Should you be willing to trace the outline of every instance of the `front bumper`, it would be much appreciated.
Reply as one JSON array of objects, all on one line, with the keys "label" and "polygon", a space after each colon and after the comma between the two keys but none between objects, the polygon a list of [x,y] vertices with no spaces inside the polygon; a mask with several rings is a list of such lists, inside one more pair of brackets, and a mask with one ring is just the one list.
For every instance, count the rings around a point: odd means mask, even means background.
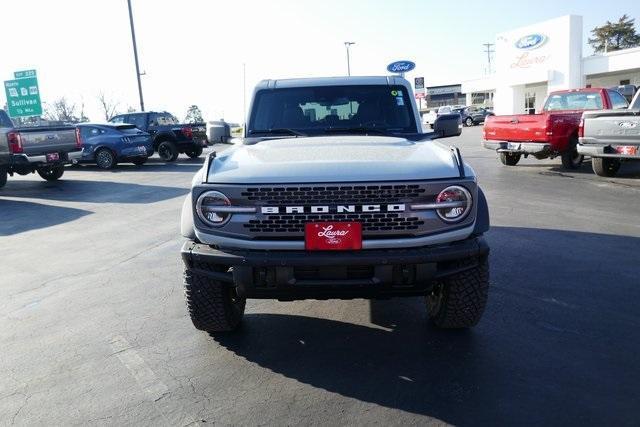
[{"label": "front bumper", "polygon": [[508,153],[534,155],[547,155],[552,153],[552,149],[550,143],[526,142],[512,142],[494,141],[484,140],[482,143],[483,147],[489,149],[493,150],[499,153],[505,152]]},{"label": "front bumper", "polygon": [[368,298],[398,296],[427,295],[437,280],[474,268],[488,256],[490,250],[483,237],[474,237],[465,240],[432,246],[406,249],[388,249],[336,252],[279,251],[233,251],[216,249],[210,246],[189,241],[184,244],[181,251],[186,270],[192,274],[203,275],[235,287],[239,295],[250,298],[270,298],[283,300],[343,298]]}]

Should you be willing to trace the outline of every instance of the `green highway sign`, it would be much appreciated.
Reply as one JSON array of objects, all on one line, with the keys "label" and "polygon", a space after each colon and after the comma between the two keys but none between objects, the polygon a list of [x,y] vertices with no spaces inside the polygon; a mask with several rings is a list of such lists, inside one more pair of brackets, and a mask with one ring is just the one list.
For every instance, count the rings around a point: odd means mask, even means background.
[{"label": "green highway sign", "polygon": [[36,76],[36,70],[26,70],[24,71],[18,71],[14,72],[14,78],[17,79],[32,77],[35,78]]},{"label": "green highway sign", "polygon": [[[10,117],[25,117],[42,115],[42,109],[37,79],[34,75],[34,77],[24,77],[17,79],[4,82],[7,104],[8,113]],[[32,70],[35,76],[35,70]]]}]

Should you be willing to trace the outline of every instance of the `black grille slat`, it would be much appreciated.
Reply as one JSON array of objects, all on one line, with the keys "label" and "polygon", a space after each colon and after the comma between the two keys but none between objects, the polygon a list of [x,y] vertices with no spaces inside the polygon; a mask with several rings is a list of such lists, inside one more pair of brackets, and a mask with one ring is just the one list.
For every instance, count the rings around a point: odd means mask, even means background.
[{"label": "black grille slat", "polygon": [[280,204],[285,201],[289,205],[327,203],[337,204],[350,203],[379,203],[384,202],[395,203],[412,201],[424,195],[425,189],[418,185],[399,185],[389,186],[372,185],[368,186],[345,186],[313,187],[288,187],[284,188],[278,187],[268,188],[264,187],[247,188],[240,194],[249,200],[257,202]]},{"label": "black grille slat", "polygon": [[[419,218],[415,217],[401,218],[394,213],[367,214],[361,213],[352,213],[348,214],[291,214],[284,216],[271,215],[267,216],[269,220],[257,221],[251,221],[243,226],[252,232],[263,233],[275,233],[285,231],[303,233],[305,224],[310,222],[327,221],[356,221],[362,224],[363,232],[385,230],[403,231],[414,230],[425,223]],[[287,230],[283,230],[283,226],[287,226]],[[274,217],[279,219],[271,220]]]}]

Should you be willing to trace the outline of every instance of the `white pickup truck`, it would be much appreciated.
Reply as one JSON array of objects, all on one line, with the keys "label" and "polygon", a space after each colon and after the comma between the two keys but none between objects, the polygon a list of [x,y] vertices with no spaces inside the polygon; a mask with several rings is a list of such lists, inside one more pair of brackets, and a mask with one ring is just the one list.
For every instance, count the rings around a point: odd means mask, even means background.
[{"label": "white pickup truck", "polygon": [[445,328],[473,327],[483,315],[489,288],[488,246],[482,236],[489,228],[488,206],[471,167],[463,161],[460,151],[432,139],[460,135],[462,126],[459,114],[440,115],[432,133],[423,133],[410,84],[403,78],[392,76],[373,77],[346,77],[263,81],[256,87],[243,142],[217,155],[211,153],[193,180],[192,188],[183,205],[181,230],[187,241],[181,250],[185,268],[185,291],[189,312],[195,327],[212,333],[235,330],[243,317],[246,298],[272,298],[282,300],[344,298],[387,298],[395,296],[425,296],[429,315],[435,325]]},{"label": "white pickup truck", "polygon": [[4,110],[0,110],[0,188],[7,183],[7,176],[16,173],[20,175],[25,175],[36,172],[44,179],[50,181],[58,180],[63,174],[65,165],[78,162],[82,155],[82,147],[80,139],[74,126],[49,126],[16,128]]},{"label": "white pickup truck", "polygon": [[585,111],[582,116],[579,127],[579,143],[577,149],[578,153],[582,155],[591,156],[593,172],[600,176],[611,177],[616,175],[623,161],[634,160],[640,160],[640,91],[637,91],[628,108],[607,110]]}]

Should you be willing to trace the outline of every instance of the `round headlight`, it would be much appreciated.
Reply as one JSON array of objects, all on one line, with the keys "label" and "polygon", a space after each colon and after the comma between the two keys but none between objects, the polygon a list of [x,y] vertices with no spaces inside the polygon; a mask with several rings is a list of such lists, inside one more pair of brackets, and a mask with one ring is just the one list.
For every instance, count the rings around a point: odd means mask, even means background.
[{"label": "round headlight", "polygon": [[207,191],[199,196],[196,203],[196,211],[200,219],[206,224],[210,226],[217,227],[224,225],[230,219],[231,214],[227,212],[221,212],[225,209],[219,210],[218,208],[231,205],[231,204],[228,198],[223,194],[217,191]]},{"label": "round headlight", "polygon": [[472,198],[470,192],[462,186],[449,186],[439,193],[436,199],[436,204],[442,204],[444,207],[436,209],[437,215],[444,221],[448,223],[458,222],[465,218],[471,210],[472,204]]}]

